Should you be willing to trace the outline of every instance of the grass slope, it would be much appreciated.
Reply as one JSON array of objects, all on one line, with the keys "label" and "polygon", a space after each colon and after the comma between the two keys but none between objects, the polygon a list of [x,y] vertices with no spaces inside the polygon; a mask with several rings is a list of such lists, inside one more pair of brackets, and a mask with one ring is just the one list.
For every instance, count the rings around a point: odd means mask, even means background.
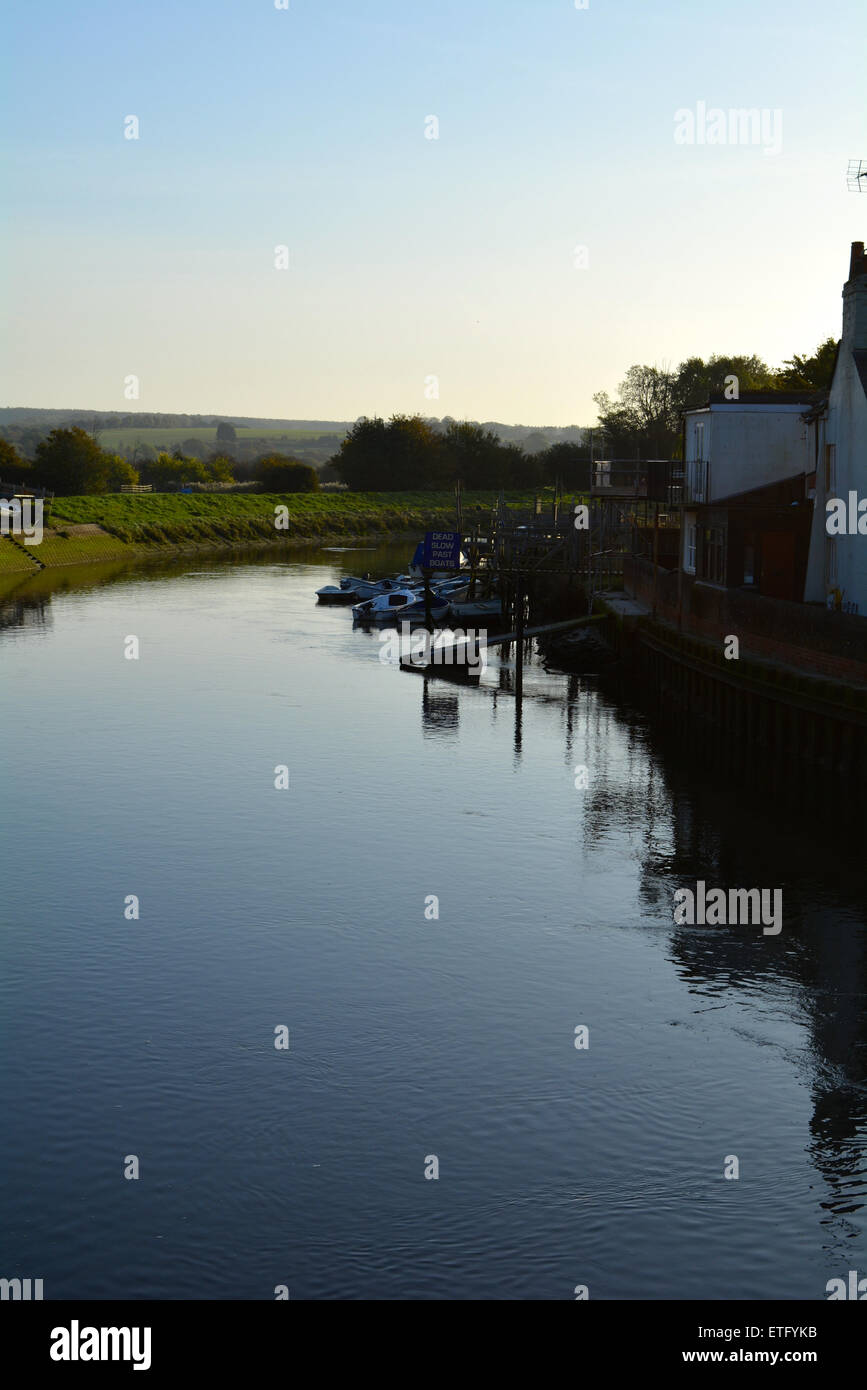
[{"label": "grass slope", "polygon": [[[285,495],[224,493],[112,495],[55,498],[50,525],[62,528],[64,521],[79,524],[96,524],[123,542],[142,545],[179,545],[211,542],[218,544],[341,536],[358,536],[402,532],[420,532],[430,528],[450,529],[456,524],[453,493],[408,492],[404,493],[318,493]],[[493,494],[464,494],[464,527],[490,519]],[[275,506],[284,504],[290,513],[288,530],[275,530]],[[506,497],[511,505],[527,506],[533,495],[514,492]]]}]

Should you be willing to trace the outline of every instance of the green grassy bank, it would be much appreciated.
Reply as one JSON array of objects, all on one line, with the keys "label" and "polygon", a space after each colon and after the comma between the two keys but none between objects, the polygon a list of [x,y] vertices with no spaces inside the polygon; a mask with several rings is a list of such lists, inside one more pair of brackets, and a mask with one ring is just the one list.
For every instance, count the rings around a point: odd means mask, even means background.
[{"label": "green grassy bank", "polygon": [[[450,492],[363,493],[331,492],[286,495],[225,493],[110,495],[55,498],[42,543],[28,546],[5,536],[0,542],[0,572],[106,561],[163,551],[271,544],[416,533],[431,529],[450,529],[456,524],[454,495]],[[463,501],[463,526],[488,523],[496,499],[493,493],[465,493]],[[532,503],[532,493],[507,493],[507,504],[524,508]],[[275,507],[288,508],[288,527],[275,528]]]}]

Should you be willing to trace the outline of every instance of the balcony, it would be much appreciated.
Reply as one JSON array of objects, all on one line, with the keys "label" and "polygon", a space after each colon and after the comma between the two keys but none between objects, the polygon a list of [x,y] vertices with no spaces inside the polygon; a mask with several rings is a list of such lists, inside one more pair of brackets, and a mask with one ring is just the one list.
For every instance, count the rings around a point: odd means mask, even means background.
[{"label": "balcony", "polygon": [[697,503],[706,503],[709,499],[709,460],[690,460],[683,466],[682,481],[682,499],[684,504]]},{"label": "balcony", "polygon": [[670,482],[672,465],[668,460],[594,460],[591,475],[591,495],[597,497],[645,499],[669,504],[673,501]]}]

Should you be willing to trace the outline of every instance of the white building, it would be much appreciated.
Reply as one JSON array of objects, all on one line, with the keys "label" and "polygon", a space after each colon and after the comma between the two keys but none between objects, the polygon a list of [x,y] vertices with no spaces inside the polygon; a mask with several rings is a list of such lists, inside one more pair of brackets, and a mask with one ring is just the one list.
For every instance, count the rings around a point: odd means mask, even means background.
[{"label": "white building", "polygon": [[805,599],[867,615],[867,260],[862,242],[852,243],[849,277],[843,288],[843,327],[828,397],[809,414],[812,456],[811,470],[815,470],[815,501]]},{"label": "white building", "polygon": [[681,563],[684,570],[701,582],[730,587],[746,586],[771,596],[802,599],[806,567],[809,523],[805,476],[811,471],[810,429],[803,415],[815,393],[807,392],[740,392],[737,399],[727,399],[725,393],[713,394],[707,406],[685,412],[684,422]]}]

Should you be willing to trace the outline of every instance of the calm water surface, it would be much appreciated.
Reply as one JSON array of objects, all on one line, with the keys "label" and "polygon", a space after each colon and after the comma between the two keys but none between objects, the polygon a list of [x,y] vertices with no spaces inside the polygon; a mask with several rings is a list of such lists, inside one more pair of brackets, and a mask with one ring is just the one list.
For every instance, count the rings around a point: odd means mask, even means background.
[{"label": "calm water surface", "polygon": [[[824,1298],[827,1279],[867,1268],[867,941],[862,828],[845,808],[703,764],[612,687],[530,666],[518,719],[509,664],[492,665],[476,691],[382,665],[377,636],[353,631],[348,610],[316,607],[313,590],[349,571],[401,568],[409,547],[372,554],[328,552],[123,573],[102,584],[44,576],[8,594],[0,639],[4,732],[2,956],[2,1276],[43,1277],[46,1298],[271,1298],[280,1283],[296,1298],[568,1298],[579,1282],[596,1298]],[[675,927],[671,895],[700,877],[713,885],[782,887],[785,925],[776,939],[752,927]],[[290,790],[274,790],[276,765],[290,767]],[[123,1179],[125,1156],[139,1157],[140,1180]],[[125,637],[141,641],[140,661],[123,659]],[[139,895],[140,919],[124,919],[126,895]],[[739,1181],[722,1178],[727,1155],[739,1157]],[[590,1049],[575,1050],[574,1028],[590,1027]],[[426,1156],[438,1156],[439,1181],[424,1179]],[[290,1029],[290,1051],[273,1047],[278,1026]],[[429,894],[439,896],[439,920],[424,917]],[[589,769],[588,789],[574,787],[578,764]]]}]

